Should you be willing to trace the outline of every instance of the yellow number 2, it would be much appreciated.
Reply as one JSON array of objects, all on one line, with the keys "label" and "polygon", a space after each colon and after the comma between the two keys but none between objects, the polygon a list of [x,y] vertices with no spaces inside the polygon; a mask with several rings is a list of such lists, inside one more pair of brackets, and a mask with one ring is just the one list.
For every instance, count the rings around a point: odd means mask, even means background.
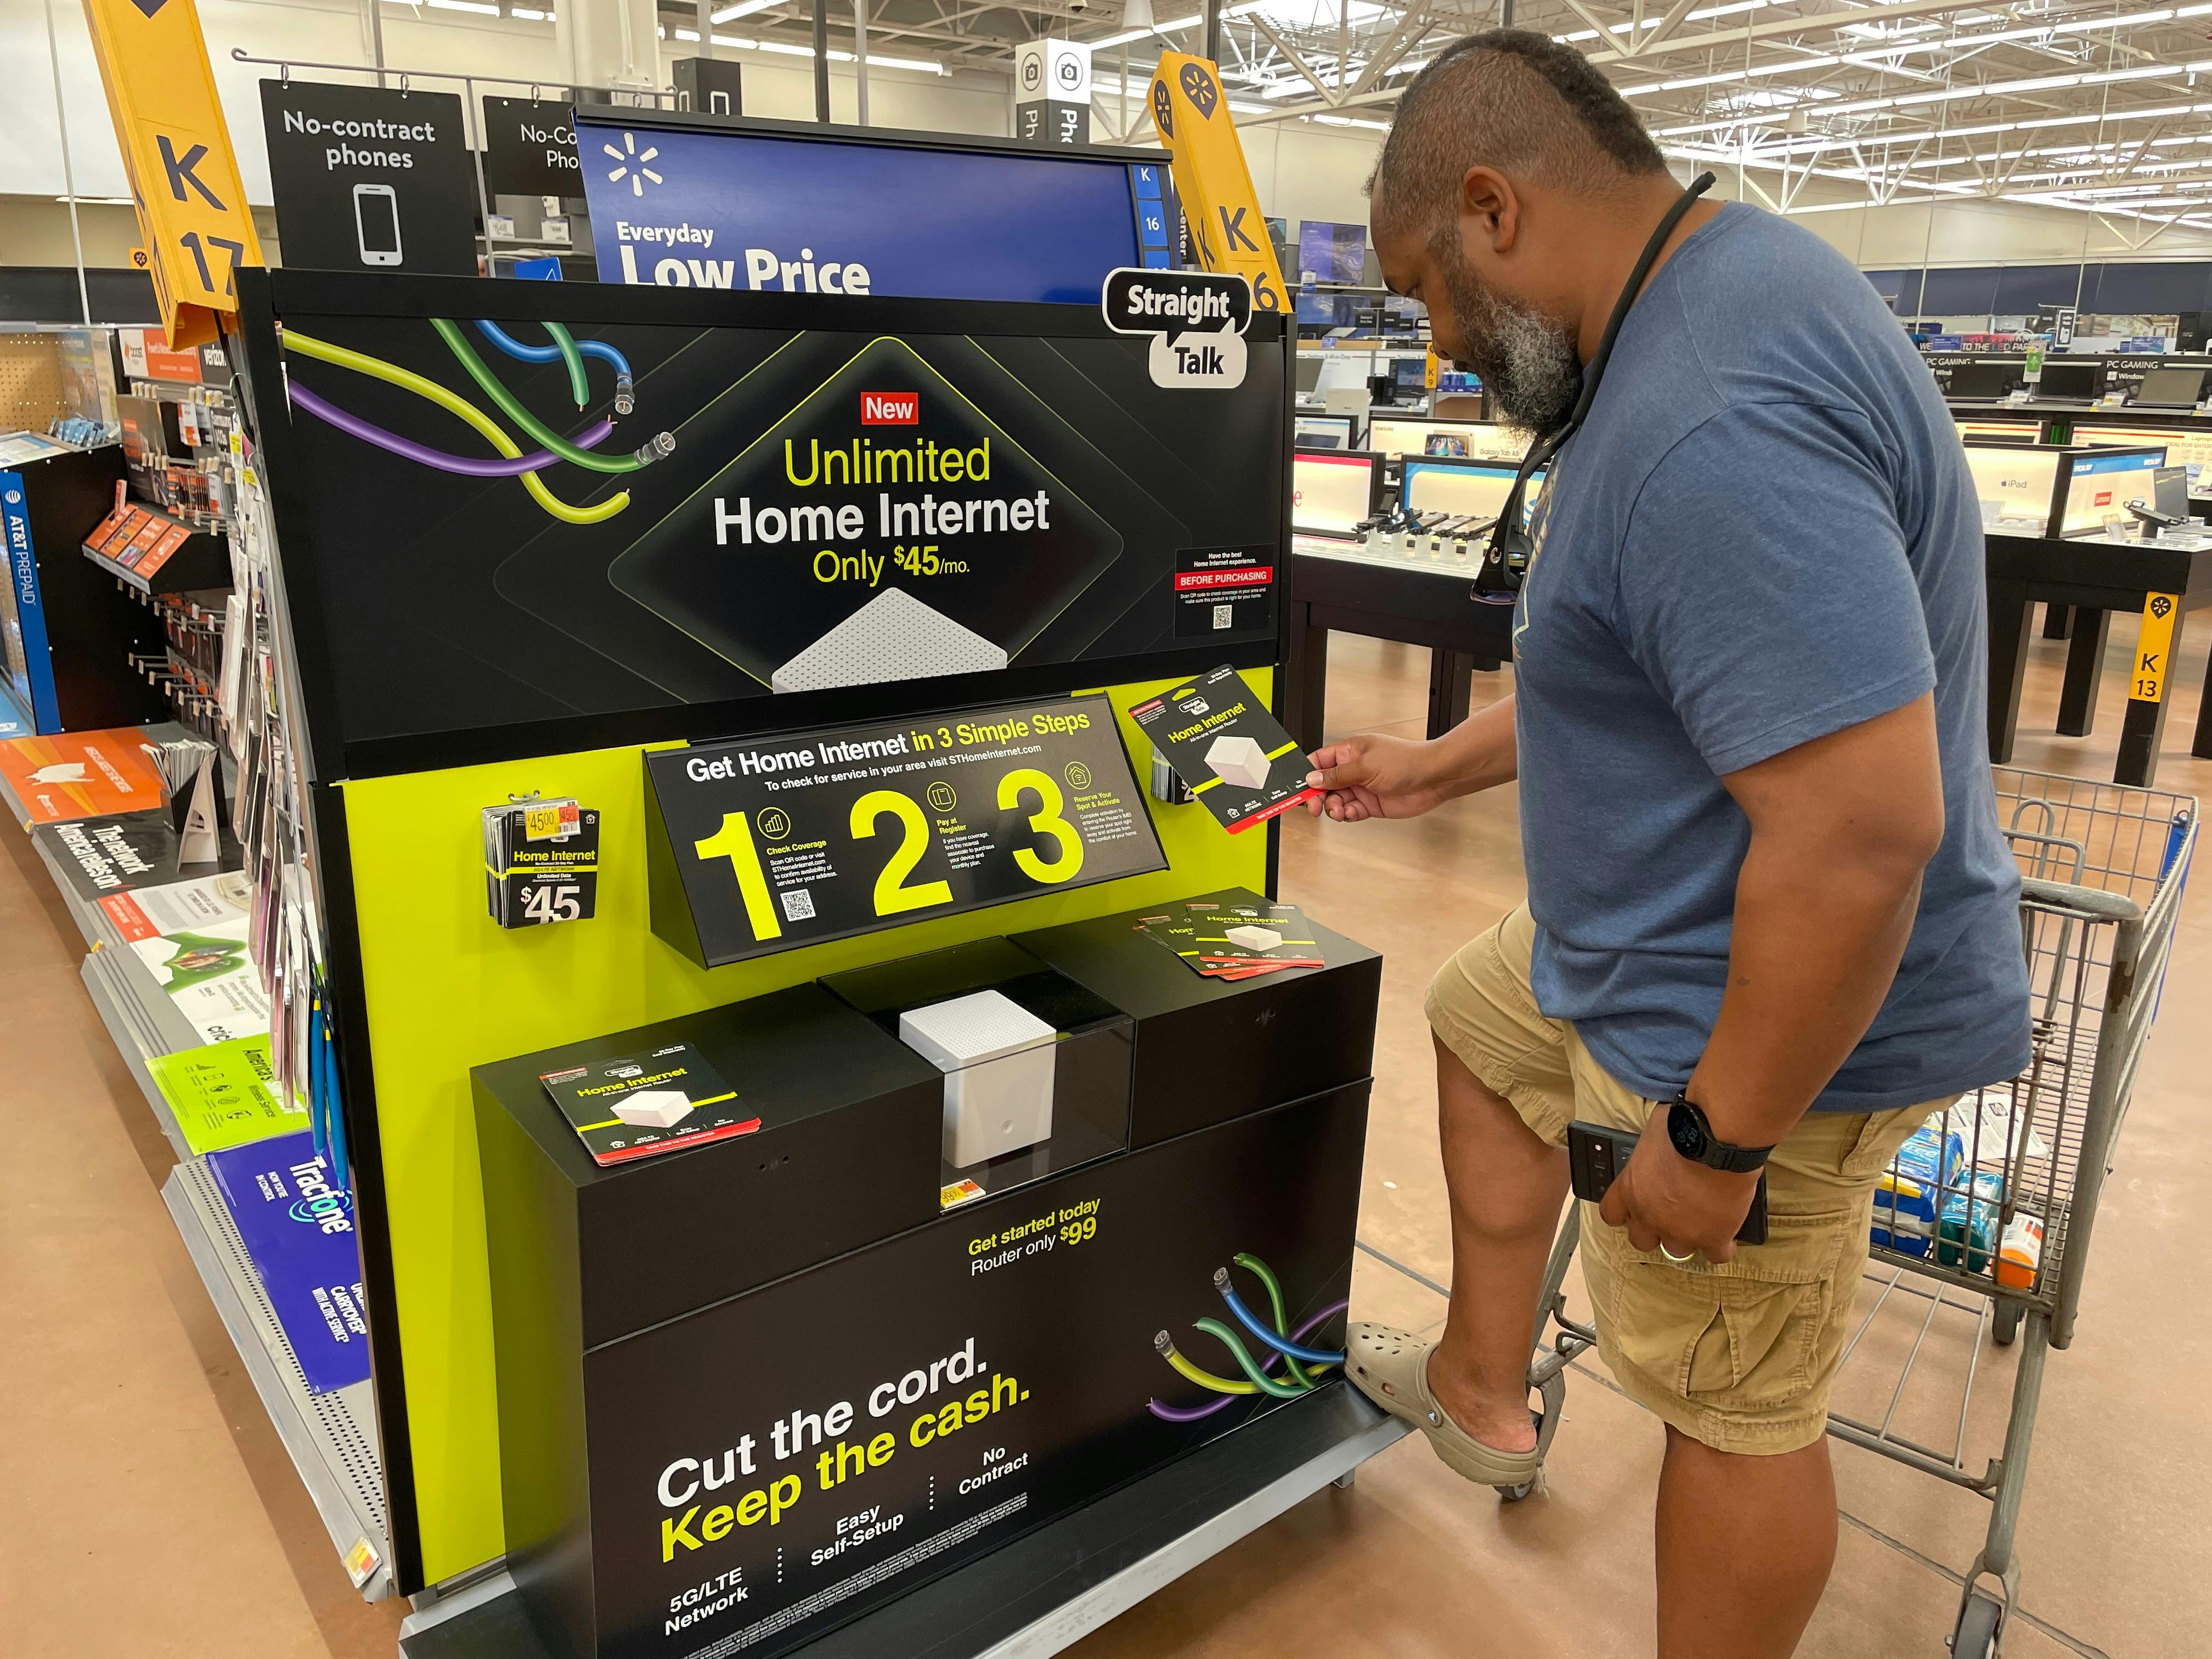
[{"label": "yellow number 2", "polygon": [[1041,770],[1024,768],[1011,771],[999,781],[996,803],[1001,811],[1018,807],[1023,790],[1034,791],[1039,799],[1039,810],[1027,819],[1030,828],[1055,840],[1059,854],[1048,861],[1030,848],[1015,849],[1014,858],[1018,868],[1035,881],[1052,884],[1074,878],[1083,866],[1085,846],[1079,830],[1060,816],[1065,802],[1055,781]]},{"label": "yellow number 2", "polygon": [[850,815],[850,832],[854,840],[873,838],[878,817],[887,813],[898,820],[903,832],[902,841],[878,876],[874,889],[874,908],[879,917],[951,902],[952,895],[948,883],[941,879],[909,887],[903,884],[927,848],[929,830],[920,805],[902,793],[888,789],[868,792],[854,803]]}]

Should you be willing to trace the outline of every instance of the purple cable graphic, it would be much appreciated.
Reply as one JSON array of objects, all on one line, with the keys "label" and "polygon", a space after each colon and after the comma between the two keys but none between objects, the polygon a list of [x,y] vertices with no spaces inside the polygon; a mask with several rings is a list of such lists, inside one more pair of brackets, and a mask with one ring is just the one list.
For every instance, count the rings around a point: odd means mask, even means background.
[{"label": "purple cable graphic", "polygon": [[[1242,1400],[1255,1397],[1248,1395],[1224,1395],[1209,1405],[1188,1408],[1169,1407],[1155,1398],[1148,1401],[1148,1408],[1156,1417],[1175,1423],[1188,1423],[1203,1419]],[[1348,1309],[1348,1302],[1339,1302],[1322,1310],[1291,1334],[1292,1341],[1302,1341],[1333,1317]],[[1273,1356],[1263,1368],[1272,1371],[1281,1356]]]},{"label": "purple cable graphic", "polygon": [[[450,473],[482,477],[507,477],[536,471],[555,464],[560,458],[543,448],[511,459],[465,458],[437,450],[379,427],[325,400],[294,378],[289,376],[289,392],[294,404],[337,428],[396,455]],[[603,418],[577,434],[574,441],[580,448],[594,448],[611,434],[614,422]]]}]

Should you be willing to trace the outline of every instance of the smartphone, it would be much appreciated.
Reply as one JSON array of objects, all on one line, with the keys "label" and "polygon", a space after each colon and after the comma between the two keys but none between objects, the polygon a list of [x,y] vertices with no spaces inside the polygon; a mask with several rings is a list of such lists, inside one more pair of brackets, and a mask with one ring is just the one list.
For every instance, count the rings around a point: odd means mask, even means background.
[{"label": "smartphone", "polygon": [[402,249],[396,195],[392,185],[362,182],[354,185],[352,195],[357,233],[357,246],[362,263],[373,266],[396,266],[402,262]]},{"label": "smartphone", "polygon": [[[1620,1170],[1625,1168],[1640,1138],[1635,1134],[1579,1121],[1571,1121],[1568,1134],[1572,1190],[1577,1198],[1592,1203],[1601,1202]],[[1766,1176],[1761,1170],[1748,1212],[1735,1236],[1737,1243],[1753,1246],[1765,1244],[1768,1239]]]}]

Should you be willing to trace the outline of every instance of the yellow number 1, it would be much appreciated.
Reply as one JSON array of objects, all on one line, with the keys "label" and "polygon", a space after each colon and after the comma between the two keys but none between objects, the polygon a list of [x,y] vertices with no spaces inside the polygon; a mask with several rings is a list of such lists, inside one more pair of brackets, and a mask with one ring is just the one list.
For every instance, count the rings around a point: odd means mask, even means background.
[{"label": "yellow number 1", "polygon": [[715,835],[695,842],[696,854],[706,862],[725,855],[732,863],[750,926],[757,942],[780,937],[781,930],[770,896],[746,812],[739,811],[726,814]]},{"label": "yellow number 1", "polygon": [[1035,791],[1039,799],[1039,810],[1028,819],[1030,829],[1051,836],[1058,844],[1058,855],[1048,861],[1029,848],[1017,848],[1013,855],[1018,868],[1035,881],[1046,884],[1061,883],[1075,876],[1082,867],[1085,846],[1078,830],[1060,816],[1065,801],[1055,781],[1041,770],[1025,768],[1011,771],[1000,780],[997,792],[997,805],[1002,810],[1017,808],[1023,790]]}]

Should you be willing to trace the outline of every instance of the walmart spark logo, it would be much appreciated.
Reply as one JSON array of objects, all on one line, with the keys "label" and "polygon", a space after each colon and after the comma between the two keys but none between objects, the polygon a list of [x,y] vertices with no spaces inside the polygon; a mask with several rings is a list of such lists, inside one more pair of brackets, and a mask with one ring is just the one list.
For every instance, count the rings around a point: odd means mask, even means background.
[{"label": "walmart spark logo", "polygon": [[665,182],[662,175],[647,165],[658,157],[658,147],[649,146],[641,152],[637,149],[635,134],[626,131],[623,135],[623,148],[617,149],[612,143],[603,143],[602,150],[617,163],[606,174],[610,182],[618,184],[628,178],[634,195],[642,197],[647,181],[657,185]]}]

